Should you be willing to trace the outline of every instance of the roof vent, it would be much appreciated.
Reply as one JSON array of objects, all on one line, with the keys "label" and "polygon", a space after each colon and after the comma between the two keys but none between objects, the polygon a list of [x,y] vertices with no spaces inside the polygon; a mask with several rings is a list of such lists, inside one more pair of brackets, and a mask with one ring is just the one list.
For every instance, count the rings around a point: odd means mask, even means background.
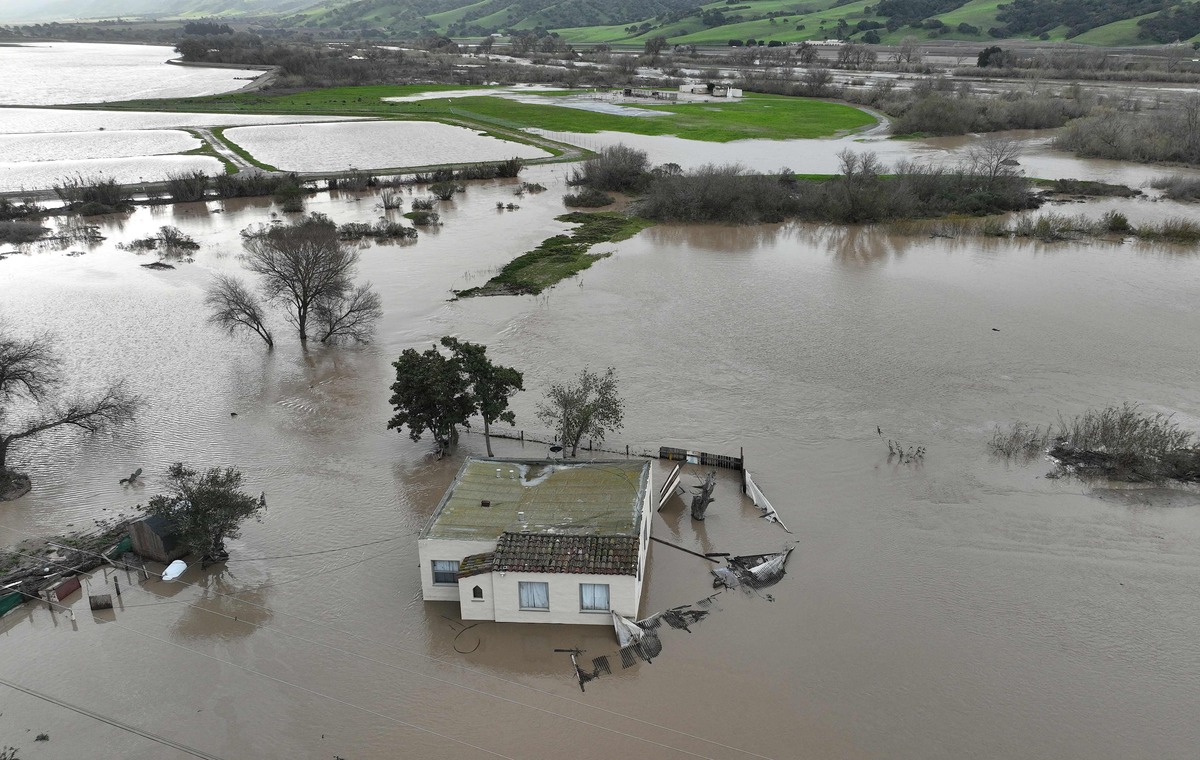
[{"label": "roof vent", "polygon": [[517,518],[519,523],[523,524],[526,522],[525,517],[525,513],[522,511],[517,511]]},{"label": "roof vent", "polygon": [[491,507],[491,503],[490,500],[485,500],[480,501],[481,507]]},{"label": "roof vent", "polygon": [[501,475],[501,468],[496,468],[495,473],[496,471],[495,477],[500,479]]}]

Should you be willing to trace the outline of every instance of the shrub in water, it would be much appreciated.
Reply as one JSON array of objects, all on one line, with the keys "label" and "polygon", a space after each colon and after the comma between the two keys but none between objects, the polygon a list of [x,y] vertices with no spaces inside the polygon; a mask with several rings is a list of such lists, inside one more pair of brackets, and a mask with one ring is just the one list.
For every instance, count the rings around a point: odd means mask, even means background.
[{"label": "shrub in water", "polygon": [[568,194],[563,197],[563,203],[569,207],[595,208],[609,205],[615,202],[615,199],[610,195],[594,188],[586,188],[576,193]]}]

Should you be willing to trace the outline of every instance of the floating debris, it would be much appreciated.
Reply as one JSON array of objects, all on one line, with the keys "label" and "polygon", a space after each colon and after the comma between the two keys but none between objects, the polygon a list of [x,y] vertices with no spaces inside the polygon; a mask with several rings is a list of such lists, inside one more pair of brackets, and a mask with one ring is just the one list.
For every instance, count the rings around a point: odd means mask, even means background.
[{"label": "floating debris", "polygon": [[619,645],[623,648],[631,645],[641,640],[645,634],[644,629],[639,624],[624,617],[613,611],[611,613],[615,630]]},{"label": "floating debris", "polygon": [[762,517],[770,522],[776,523],[786,531],[792,533],[779,517],[777,512],[763,493],[754,482],[749,471],[745,469],[744,474],[744,483],[746,492],[756,507],[763,511]]},{"label": "floating debris", "polygon": [[728,559],[728,568],[716,568],[711,571],[714,576],[713,586],[731,588],[741,585],[756,589],[772,586],[784,577],[786,570],[786,562],[794,548],[790,546],[778,553],[739,556]]}]

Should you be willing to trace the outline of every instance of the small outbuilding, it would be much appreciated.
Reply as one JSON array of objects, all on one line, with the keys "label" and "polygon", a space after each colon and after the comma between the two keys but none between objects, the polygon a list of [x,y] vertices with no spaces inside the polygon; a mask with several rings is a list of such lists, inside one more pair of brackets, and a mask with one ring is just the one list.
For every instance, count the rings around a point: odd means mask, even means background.
[{"label": "small outbuilding", "polygon": [[180,543],[168,520],[160,516],[148,516],[129,525],[133,551],[142,558],[163,563],[169,563],[188,554],[188,549]]},{"label": "small outbuilding", "polygon": [[633,619],[638,618],[652,518],[651,463],[625,460],[562,463],[549,461],[467,458],[418,540],[423,596],[426,601],[459,601],[461,619],[611,625],[611,612]]}]

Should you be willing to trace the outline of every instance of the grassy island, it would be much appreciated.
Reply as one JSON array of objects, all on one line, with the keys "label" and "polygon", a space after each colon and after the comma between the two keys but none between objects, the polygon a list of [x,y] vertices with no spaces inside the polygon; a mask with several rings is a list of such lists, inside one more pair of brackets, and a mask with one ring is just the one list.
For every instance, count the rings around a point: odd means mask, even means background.
[{"label": "grassy island", "polygon": [[612,253],[591,254],[589,249],[600,243],[626,240],[654,223],[650,221],[614,212],[575,212],[556,217],[558,221],[580,224],[570,234],[554,236],[544,241],[536,248],[518,257],[505,266],[499,273],[482,286],[455,292],[458,298],[479,296],[537,294],[559,282],[589,268],[596,260],[607,257]]}]

